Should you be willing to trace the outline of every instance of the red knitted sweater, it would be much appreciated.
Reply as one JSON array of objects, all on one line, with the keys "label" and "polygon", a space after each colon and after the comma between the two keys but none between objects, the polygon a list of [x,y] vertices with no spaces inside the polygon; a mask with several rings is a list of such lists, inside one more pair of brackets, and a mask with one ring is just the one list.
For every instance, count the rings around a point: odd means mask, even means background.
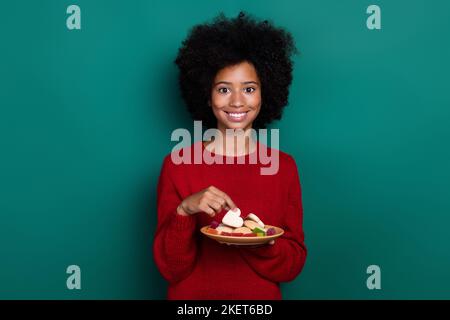
[{"label": "red knitted sweater", "polygon": [[[303,217],[300,185],[297,167],[293,158],[289,155],[279,151],[279,172],[274,175],[261,175],[260,168],[263,164],[249,164],[249,160],[242,164],[193,164],[173,164],[170,154],[164,159],[158,185],[157,196],[158,223],[153,245],[154,260],[161,274],[169,283],[167,299],[231,299],[282,299],[279,283],[291,281],[301,272],[307,255],[302,224]],[[184,198],[212,185],[227,193],[241,211],[243,216],[253,212],[266,224],[278,226],[285,230],[284,235],[277,239],[274,244],[256,248],[237,247],[224,245],[206,237],[199,232],[200,228],[211,223],[213,219],[220,222],[226,210],[212,218],[203,212],[188,217],[177,214],[176,208]],[[190,147],[192,156],[195,144]],[[201,146],[202,153],[205,149],[200,141]],[[249,159],[247,154],[244,159]]]}]

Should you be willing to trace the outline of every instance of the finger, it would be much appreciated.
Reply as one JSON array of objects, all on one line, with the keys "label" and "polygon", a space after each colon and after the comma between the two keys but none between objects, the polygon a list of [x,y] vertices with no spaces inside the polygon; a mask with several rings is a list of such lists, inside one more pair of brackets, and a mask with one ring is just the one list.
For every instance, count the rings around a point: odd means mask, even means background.
[{"label": "finger", "polygon": [[210,192],[206,194],[208,199],[208,201],[210,201],[220,206],[221,207],[217,209],[218,211],[216,212],[220,212],[222,209],[227,207],[227,205],[226,200],[222,197],[219,196],[212,192]]},{"label": "finger", "polygon": [[269,245],[274,245],[275,241],[276,240],[271,240],[270,242],[269,240]]},{"label": "finger", "polygon": [[210,207],[206,204],[203,204],[199,205],[199,208],[204,212],[210,216],[213,217],[215,216],[215,211]]},{"label": "finger", "polygon": [[218,202],[214,200],[210,199],[208,201],[208,206],[214,210],[216,214],[217,213],[221,213],[219,212],[222,211],[222,205]]},{"label": "finger", "polygon": [[235,204],[228,195],[224,192],[220,190],[213,186],[211,186],[210,189],[213,193],[222,198],[226,201],[226,208],[234,210],[237,206]]},{"label": "finger", "polygon": [[227,204],[227,200],[222,196],[222,192],[216,188],[212,187],[211,187],[205,192],[205,196],[210,200],[214,200],[214,201],[219,203],[223,209],[224,208],[229,209],[229,205]]}]

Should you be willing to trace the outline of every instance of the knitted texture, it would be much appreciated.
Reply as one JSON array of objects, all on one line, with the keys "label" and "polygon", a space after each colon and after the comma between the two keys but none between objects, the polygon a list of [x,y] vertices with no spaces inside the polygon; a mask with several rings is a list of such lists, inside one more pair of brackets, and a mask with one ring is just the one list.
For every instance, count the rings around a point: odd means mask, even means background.
[{"label": "knitted texture", "polygon": [[[296,162],[289,154],[279,151],[279,169],[276,175],[261,175],[260,167],[268,167],[260,163],[250,164],[249,155],[244,156],[245,164],[210,164],[181,164],[177,165],[172,162],[170,154],[164,158],[157,189],[157,227],[153,244],[153,254],[155,262],[161,274],[169,282],[167,299],[189,299],[200,300],[271,299],[276,300],[282,298],[279,283],[291,281],[297,277],[303,268],[307,254],[302,226],[303,218],[301,187]],[[201,234],[199,229],[214,220],[221,222],[225,209],[213,218],[202,212],[189,216],[178,215],[176,209],[183,199],[210,186],[214,186],[228,194],[240,209],[243,217],[250,213],[254,213],[265,223],[283,228],[285,233],[272,244],[254,248],[221,244]],[[194,144],[180,152],[185,152],[189,148],[192,156],[195,148]],[[206,152],[202,142],[196,142],[201,144],[201,151]]]}]

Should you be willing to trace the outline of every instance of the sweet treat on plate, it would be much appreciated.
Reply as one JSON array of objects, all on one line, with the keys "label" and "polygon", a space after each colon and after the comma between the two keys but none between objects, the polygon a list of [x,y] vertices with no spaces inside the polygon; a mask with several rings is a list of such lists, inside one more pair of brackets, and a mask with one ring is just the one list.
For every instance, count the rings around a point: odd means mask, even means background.
[{"label": "sweet treat on plate", "polygon": [[215,221],[212,221],[209,227],[215,229],[220,225],[217,221],[213,220]]},{"label": "sweet treat on plate", "polygon": [[206,231],[207,233],[214,234],[218,235],[219,233],[216,229],[209,227],[208,227]]},{"label": "sweet treat on plate", "polygon": [[234,209],[236,210],[229,210],[225,215],[222,220],[222,223],[226,225],[231,227],[236,228],[242,227],[244,222],[242,218],[240,216],[241,212],[239,208]]},{"label": "sweet treat on plate", "polygon": [[260,225],[256,222],[252,220],[245,220],[244,223],[245,226],[251,230],[252,230],[257,227],[260,227]]},{"label": "sweet treat on plate", "polygon": [[259,227],[255,227],[252,231],[252,232],[257,234],[257,236],[265,236],[266,234],[266,233],[265,229],[263,229]]},{"label": "sweet treat on plate", "polygon": [[216,231],[220,233],[224,233],[223,232],[229,233],[233,232],[234,228],[227,226],[223,224],[221,224],[215,228]]},{"label": "sweet treat on plate", "polygon": [[275,228],[271,227],[266,228],[265,224],[261,220],[256,214],[252,213],[248,214],[244,220],[241,216],[241,211],[237,208],[234,210],[229,210],[222,219],[222,223],[218,223],[217,221],[213,221],[210,225],[207,230],[209,233],[227,236],[259,237],[275,235],[276,233]]},{"label": "sweet treat on plate", "polygon": [[251,220],[254,221],[259,224],[260,227],[264,228],[265,226],[263,222],[253,213],[249,213],[245,219],[247,220]]},{"label": "sweet treat on plate", "polygon": [[233,233],[234,232],[237,233],[248,234],[252,233],[252,230],[247,227],[241,227],[234,229]]}]

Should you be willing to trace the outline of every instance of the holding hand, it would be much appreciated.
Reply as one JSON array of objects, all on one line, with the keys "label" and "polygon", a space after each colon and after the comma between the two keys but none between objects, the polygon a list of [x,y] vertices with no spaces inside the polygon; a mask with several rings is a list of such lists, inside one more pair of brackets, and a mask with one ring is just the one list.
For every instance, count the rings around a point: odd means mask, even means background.
[{"label": "holding hand", "polygon": [[195,193],[188,197],[183,200],[177,209],[177,213],[181,215],[190,215],[195,214],[199,212],[204,212],[213,217],[224,209],[228,210],[232,209],[233,211],[236,207],[236,206],[229,196],[224,192],[220,190],[213,186],[211,186],[201,191],[196,193]]}]

